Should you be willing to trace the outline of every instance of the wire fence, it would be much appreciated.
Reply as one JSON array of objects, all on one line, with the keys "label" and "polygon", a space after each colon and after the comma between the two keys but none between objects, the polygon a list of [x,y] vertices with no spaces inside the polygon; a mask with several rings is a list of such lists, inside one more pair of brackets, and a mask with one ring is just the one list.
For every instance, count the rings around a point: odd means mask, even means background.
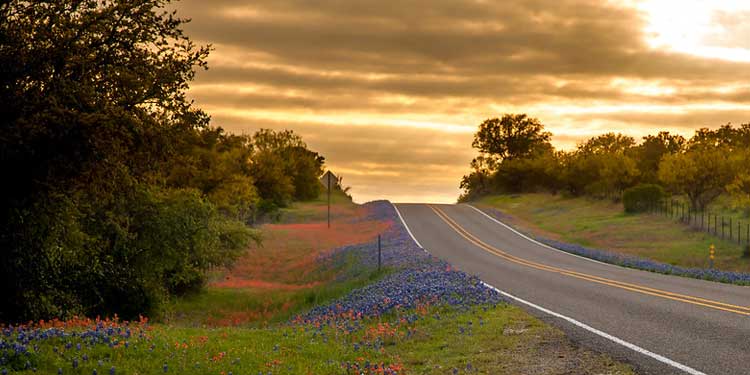
[{"label": "wire fence", "polygon": [[660,214],[670,218],[675,219],[687,225],[696,230],[702,231],[721,239],[736,243],[741,246],[743,245],[750,246],[750,221],[742,221],[736,218],[729,216],[720,215],[709,211],[692,209],[687,203],[674,200],[666,200],[648,207],[648,211],[655,214]]}]

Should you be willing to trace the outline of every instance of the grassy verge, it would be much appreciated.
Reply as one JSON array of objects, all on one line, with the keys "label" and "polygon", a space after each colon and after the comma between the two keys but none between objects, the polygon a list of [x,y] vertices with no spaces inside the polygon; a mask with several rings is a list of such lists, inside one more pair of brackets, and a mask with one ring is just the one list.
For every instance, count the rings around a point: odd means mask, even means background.
[{"label": "grassy verge", "polygon": [[346,327],[326,326],[315,329],[284,325],[267,328],[231,328],[203,329],[158,325],[139,334],[134,326],[130,340],[120,336],[116,345],[92,344],[91,337],[72,336],[45,340],[26,359],[31,367],[22,373],[32,373],[31,366],[41,373],[86,374],[131,374],[164,373],[195,374],[333,374],[362,373],[367,374],[388,373],[387,369],[416,374],[453,373],[517,374],[522,373],[561,374],[573,372],[581,374],[632,374],[628,367],[614,362],[605,356],[583,351],[570,345],[559,331],[549,327],[515,307],[506,305],[492,307],[477,307],[464,312],[438,307],[431,307],[394,313],[377,319],[366,319],[359,330],[348,332]]},{"label": "grassy verge", "polygon": [[214,327],[248,325],[255,326],[285,321],[297,313],[309,309],[318,304],[338,298],[353,290],[379,279],[391,271],[386,267],[381,271],[363,268],[358,259],[350,257],[329,264],[320,262],[320,258],[336,247],[365,243],[374,243],[377,234],[386,228],[386,224],[371,220],[364,220],[365,212],[341,192],[337,192],[332,195],[331,215],[333,223],[329,229],[326,222],[327,214],[327,200],[325,195],[314,201],[301,203],[283,210],[278,222],[261,225],[263,244],[252,248],[231,268],[214,270],[207,289],[198,294],[178,299],[167,307],[163,319],[166,323],[189,327],[210,326]]},{"label": "grassy verge", "polygon": [[495,208],[511,216],[514,225],[534,234],[569,243],[637,256],[679,266],[704,268],[708,267],[708,249],[713,243],[716,247],[715,267],[726,271],[750,272],[750,259],[742,258],[742,247],[729,241],[722,241],[713,236],[697,231],[663,216],[644,214],[624,214],[621,204],[608,201],[588,198],[573,198],[547,194],[518,194],[486,197],[475,203],[479,206]]}]

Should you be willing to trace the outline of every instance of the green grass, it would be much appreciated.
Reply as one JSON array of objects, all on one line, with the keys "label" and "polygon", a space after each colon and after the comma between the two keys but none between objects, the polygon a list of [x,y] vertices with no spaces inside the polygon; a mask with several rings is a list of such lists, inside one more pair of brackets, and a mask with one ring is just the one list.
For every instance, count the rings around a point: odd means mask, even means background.
[{"label": "green grass", "polygon": [[716,247],[715,267],[720,269],[733,271],[750,272],[750,259],[742,257],[742,247],[733,242],[721,240],[711,235],[694,230],[683,224],[663,216],[654,214],[625,214],[620,203],[589,198],[572,198],[559,195],[541,194],[487,196],[476,203],[480,206],[494,207],[514,218],[514,224],[524,230],[553,239],[600,249],[634,255],[670,264],[691,267],[708,267],[708,249],[713,243]]},{"label": "green grass", "polygon": [[[475,373],[496,374],[541,373],[565,373],[574,365],[578,373],[632,374],[627,366],[615,363],[605,356],[588,353],[571,346],[560,332],[531,317],[516,306],[502,305],[460,312],[447,308],[433,307],[420,310],[402,311],[377,319],[365,320],[363,329],[348,334],[345,330],[326,326],[318,330],[280,324],[269,328],[231,328],[209,329],[157,325],[148,339],[131,338],[128,348],[121,347],[113,349],[103,345],[92,347],[84,344],[80,352],[74,346],[83,340],[77,337],[70,338],[73,347],[65,351],[65,341],[47,341],[30,357],[40,373],[56,373],[60,367],[64,374],[92,374],[95,368],[99,374],[108,374],[113,365],[117,374],[143,374],[162,373],[166,363],[168,373],[187,374],[239,374],[275,373],[296,374],[345,374],[344,362],[362,364],[366,362],[398,366],[416,374],[450,373],[454,368],[465,374],[468,366]],[[410,324],[399,318],[416,313],[421,317]],[[75,371],[72,367],[73,358],[79,358],[79,366]],[[383,342],[382,347],[373,347],[366,344]],[[82,360],[84,353],[89,357],[87,361]]]},{"label": "green grass", "polygon": [[[256,327],[268,324],[288,321],[292,317],[317,305],[329,302],[345,295],[352,290],[365,286],[380,279],[393,270],[384,267],[381,271],[373,270],[363,270],[350,278],[313,287],[309,289],[284,291],[274,290],[260,290],[248,288],[222,288],[210,287],[201,292],[174,300],[165,309],[163,321],[170,324],[188,327],[198,327],[206,325],[233,326],[240,325]],[[259,314],[248,319],[246,314]],[[235,323],[234,319],[239,319],[239,323]]]}]

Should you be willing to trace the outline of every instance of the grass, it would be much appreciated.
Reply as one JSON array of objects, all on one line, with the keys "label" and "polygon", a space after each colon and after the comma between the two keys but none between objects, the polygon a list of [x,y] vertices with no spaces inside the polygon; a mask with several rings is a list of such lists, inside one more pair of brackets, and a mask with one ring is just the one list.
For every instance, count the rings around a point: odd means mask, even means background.
[{"label": "grass", "polygon": [[[350,333],[336,327],[314,329],[285,325],[263,328],[226,328],[206,329],[157,325],[142,338],[133,337],[127,346],[87,345],[87,340],[77,337],[44,341],[28,359],[42,373],[56,373],[61,368],[65,374],[109,374],[113,367],[115,374],[177,373],[182,374],[320,374],[381,373],[375,370],[363,371],[365,364],[385,366],[415,374],[456,373],[512,374],[525,373],[564,374],[573,369],[580,374],[632,374],[630,367],[614,362],[605,356],[582,351],[570,345],[560,331],[545,325],[514,306],[501,305],[492,307],[478,307],[462,312],[434,306],[410,311],[403,311],[376,319],[365,320],[363,329]],[[73,368],[74,358],[78,361],[77,368]],[[75,347],[79,343],[83,344],[80,350]]]},{"label": "grass", "polygon": [[344,296],[351,290],[362,287],[379,279],[391,271],[385,268],[381,271],[370,270],[360,274],[353,278],[300,290],[275,290],[244,288],[229,288],[209,287],[205,291],[176,300],[167,309],[163,319],[165,323],[189,327],[261,326],[288,321],[293,316],[317,305]]},{"label": "grass", "polygon": [[729,271],[750,272],[750,259],[742,257],[742,247],[730,241],[723,241],[711,235],[692,229],[685,225],[663,216],[648,214],[625,214],[620,203],[583,197],[573,198],[556,195],[538,193],[534,194],[502,195],[485,197],[476,203],[480,206],[492,207],[512,216],[513,224],[532,233],[556,240],[616,252],[633,255],[679,266],[705,268],[709,267],[708,252],[709,246],[713,244],[716,248],[715,268]]},{"label": "grass", "polygon": [[299,203],[285,210],[280,222],[262,225],[263,244],[252,248],[231,268],[214,270],[208,288],[200,293],[175,300],[165,310],[163,320],[171,324],[186,326],[231,326],[248,325],[255,326],[287,320],[295,314],[321,303],[332,300],[378,279],[390,272],[386,267],[380,272],[370,269],[360,269],[358,260],[351,258],[330,267],[320,264],[318,258],[337,247],[353,244],[373,242],[379,232],[384,231],[389,224],[365,220],[349,221],[363,216],[364,212],[340,191],[332,195],[332,225],[329,229],[326,224],[327,202],[324,194],[316,201]]}]

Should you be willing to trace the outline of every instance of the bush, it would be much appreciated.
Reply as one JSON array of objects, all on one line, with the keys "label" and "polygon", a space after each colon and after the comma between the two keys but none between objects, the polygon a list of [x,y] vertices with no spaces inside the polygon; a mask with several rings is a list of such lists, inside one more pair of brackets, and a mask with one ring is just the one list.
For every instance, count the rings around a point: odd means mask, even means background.
[{"label": "bush", "polygon": [[0,261],[0,289],[8,302],[0,305],[0,321],[21,321],[69,317],[73,315],[110,316],[117,314],[126,319],[137,318],[139,314],[153,314],[170,295],[180,295],[201,287],[204,283],[208,268],[231,264],[257,237],[257,232],[238,220],[222,215],[217,208],[195,189],[167,189],[150,186],[137,186],[125,193],[112,206],[86,204],[71,197],[56,194],[16,216],[14,233],[21,238],[15,242],[25,246],[7,249]]},{"label": "bush", "polygon": [[626,189],[623,194],[623,201],[625,212],[632,213],[646,211],[659,205],[665,197],[664,189],[661,186],[653,184],[640,184],[633,187]]}]

